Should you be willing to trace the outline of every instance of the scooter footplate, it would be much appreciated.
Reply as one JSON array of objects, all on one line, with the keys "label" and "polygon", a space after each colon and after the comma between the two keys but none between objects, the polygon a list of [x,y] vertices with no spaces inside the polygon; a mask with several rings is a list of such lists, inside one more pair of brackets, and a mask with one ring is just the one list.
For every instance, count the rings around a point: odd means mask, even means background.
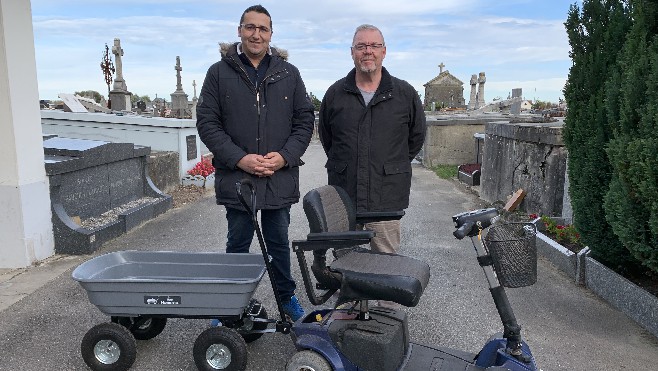
[{"label": "scooter footplate", "polygon": [[443,371],[451,371],[462,370],[466,371],[485,370],[482,368],[474,365],[475,354],[460,351],[441,347],[430,347],[414,343],[410,343],[409,356],[402,365],[401,370],[420,370]]}]

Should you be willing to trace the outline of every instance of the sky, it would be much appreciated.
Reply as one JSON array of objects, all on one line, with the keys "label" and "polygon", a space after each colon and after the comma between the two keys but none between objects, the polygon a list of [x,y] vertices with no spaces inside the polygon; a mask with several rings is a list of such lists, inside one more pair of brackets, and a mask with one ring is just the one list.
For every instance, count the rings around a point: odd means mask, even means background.
[{"label": "sky", "polygon": [[[470,75],[486,72],[485,101],[508,97],[514,88],[522,88],[524,99],[556,102],[563,97],[563,89],[571,65],[568,40],[564,25],[569,9],[578,0],[419,0],[391,1],[387,0],[283,1],[260,1],[271,13],[273,24],[272,46],[288,50],[290,60],[300,71],[308,92],[321,99],[330,84],[345,76],[354,66],[349,50],[356,27],[366,23],[376,25],[383,33],[387,49],[384,65],[391,74],[407,81],[424,97],[424,85],[439,74],[439,64],[464,83],[464,99],[470,101]],[[207,69],[220,58],[218,43],[238,41],[237,29],[241,13],[255,2],[217,0],[31,0],[40,99],[57,99],[58,94],[86,90],[96,90],[107,97],[107,87],[100,66],[106,43],[111,49],[115,37],[121,39],[123,74],[128,90],[135,94],[169,99],[176,89],[176,55],[181,59],[183,88],[191,100],[194,93],[193,80],[199,95]]]}]

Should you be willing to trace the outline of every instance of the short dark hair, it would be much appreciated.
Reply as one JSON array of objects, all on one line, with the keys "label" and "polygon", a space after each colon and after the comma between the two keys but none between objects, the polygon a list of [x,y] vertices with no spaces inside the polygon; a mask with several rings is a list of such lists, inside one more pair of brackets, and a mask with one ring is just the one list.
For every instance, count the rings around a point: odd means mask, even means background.
[{"label": "short dark hair", "polygon": [[259,4],[258,5],[254,5],[247,8],[243,13],[240,19],[240,25],[242,25],[244,21],[245,14],[249,12],[255,12],[267,15],[270,19],[270,29],[272,29],[272,19],[270,14],[267,10],[266,8]]}]

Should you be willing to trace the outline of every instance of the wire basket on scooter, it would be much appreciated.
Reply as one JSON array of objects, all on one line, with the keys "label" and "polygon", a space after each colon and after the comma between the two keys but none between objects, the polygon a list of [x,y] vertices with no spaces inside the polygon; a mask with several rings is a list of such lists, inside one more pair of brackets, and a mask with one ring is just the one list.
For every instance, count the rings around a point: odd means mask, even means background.
[{"label": "wire basket on scooter", "polygon": [[529,286],[535,284],[537,277],[537,260],[536,237],[536,228],[534,224],[530,223],[510,223],[490,227],[484,239],[485,244],[492,258],[495,271],[502,286],[510,288]]}]

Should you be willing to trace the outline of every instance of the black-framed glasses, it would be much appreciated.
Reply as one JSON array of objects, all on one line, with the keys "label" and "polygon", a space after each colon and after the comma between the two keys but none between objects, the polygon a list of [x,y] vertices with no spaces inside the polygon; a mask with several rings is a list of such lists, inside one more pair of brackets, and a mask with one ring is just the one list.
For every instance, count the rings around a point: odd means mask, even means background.
[{"label": "black-framed glasses", "polygon": [[365,51],[369,46],[373,51],[382,49],[385,45],[382,43],[375,43],[371,44],[357,44],[352,46],[352,48],[358,51]]},{"label": "black-framed glasses", "polygon": [[241,24],[241,28],[246,31],[250,33],[253,33],[258,29],[261,33],[268,34],[271,32],[271,29],[265,26],[259,26],[252,24]]}]

